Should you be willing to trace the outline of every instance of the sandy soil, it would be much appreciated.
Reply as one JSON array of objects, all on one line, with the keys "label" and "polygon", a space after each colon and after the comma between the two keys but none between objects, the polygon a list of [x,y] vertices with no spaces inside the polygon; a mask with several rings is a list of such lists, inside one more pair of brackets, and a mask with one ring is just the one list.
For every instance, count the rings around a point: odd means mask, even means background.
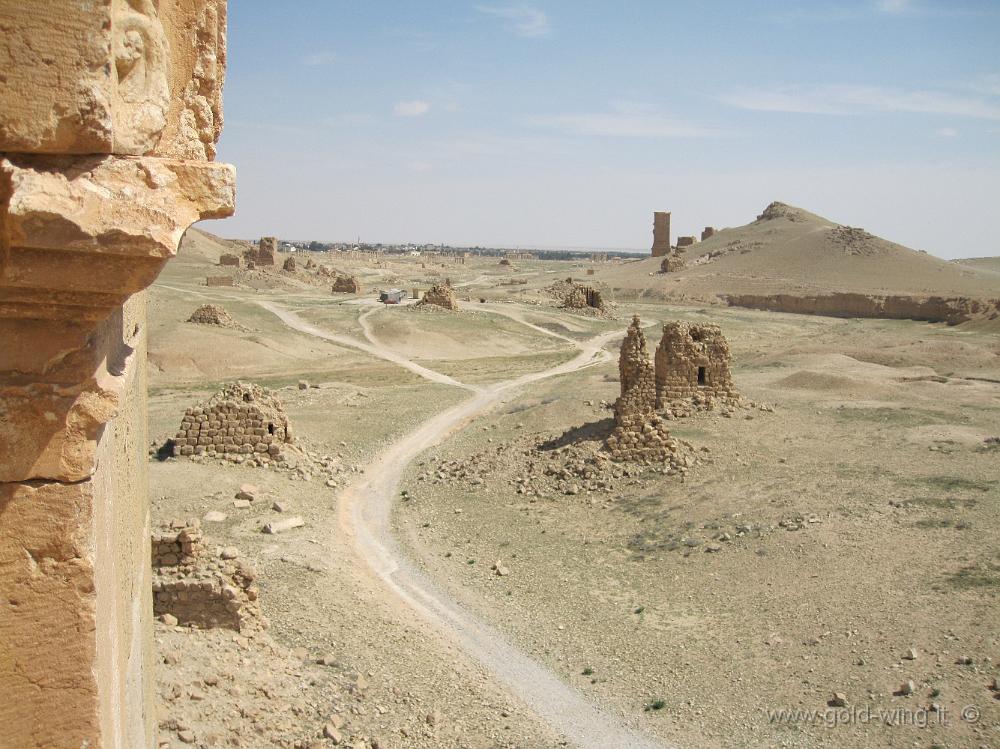
[{"label": "sandy soil", "polygon": [[[356,747],[743,746],[990,746],[1000,739],[1000,701],[990,689],[1000,658],[1000,490],[995,436],[1000,435],[1000,338],[987,332],[908,322],[840,320],[724,309],[619,302],[616,320],[585,318],[558,310],[540,289],[568,274],[565,263],[530,261],[511,271],[473,260],[467,266],[409,258],[372,269],[338,260],[345,270],[411,287],[432,273],[450,276],[470,297],[462,312],[437,314],[372,306],[369,295],[335,296],[308,282],[210,289],[200,285],[226,244],[194,237],[150,294],[151,436],[160,442],[172,434],[184,409],[236,376],[277,388],[309,460],[292,472],[175,459],[151,464],[154,522],[221,511],[227,520],[204,525],[213,544],[238,546],[241,557],[256,563],[268,633],[201,632],[159,625],[162,746],[334,746],[325,726]],[[774,408],[676,420],[671,431],[695,445],[699,458],[683,479],[639,469],[609,479],[607,488],[564,494],[534,491],[527,456],[544,439],[566,446],[599,438],[618,388],[614,356],[594,355],[607,340],[610,354],[632,311],[651,323],[676,318],[719,322],[733,345],[735,381],[747,396]],[[860,724],[827,726],[828,713],[768,720],[767,709],[826,710],[834,692],[844,692],[850,710],[914,710],[937,704],[925,727]],[[246,331],[185,323],[194,306],[221,303]],[[273,537],[260,532],[278,500],[307,524]],[[480,485],[435,470],[446,459],[469,464],[492,455]],[[237,487],[249,481],[261,495],[248,510],[232,506]],[[532,279],[527,287],[496,285],[511,276]],[[960,717],[967,704],[981,711],[975,723]],[[913,695],[892,694],[912,679]],[[565,461],[558,449],[537,460]]]}]

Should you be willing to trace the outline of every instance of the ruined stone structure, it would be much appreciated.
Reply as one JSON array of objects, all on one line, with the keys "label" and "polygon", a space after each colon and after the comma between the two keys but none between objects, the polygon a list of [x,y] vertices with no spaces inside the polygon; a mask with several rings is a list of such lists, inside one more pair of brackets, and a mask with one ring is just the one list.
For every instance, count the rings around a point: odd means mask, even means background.
[{"label": "ruined stone structure", "polygon": [[708,239],[713,236],[716,232],[715,228],[710,226],[706,226],[703,230],[701,234],[701,240],[704,241]]},{"label": "ruined stone structure", "polygon": [[278,248],[278,240],[274,237],[261,237],[257,246],[255,261],[259,266],[274,266],[276,261],[276,256]]},{"label": "ruined stone structure", "polygon": [[347,293],[358,294],[363,293],[362,287],[356,276],[339,275],[336,278],[332,287],[332,293]]},{"label": "ruined stone structure", "polygon": [[654,212],[653,237],[653,242],[650,254],[654,257],[661,257],[669,254],[671,247],[670,235],[671,235],[671,212]]},{"label": "ruined stone structure", "polygon": [[231,266],[240,267],[240,257],[237,255],[228,253],[224,253],[220,255],[219,266]]},{"label": "ruined stone structure", "polygon": [[296,261],[294,257],[290,256],[284,260],[283,264],[282,269],[287,272],[296,272]]},{"label": "ruined stone structure", "polygon": [[218,276],[210,276],[205,278],[205,285],[208,287],[234,287],[236,284],[234,276],[228,275],[220,275]]},{"label": "ruined stone structure", "polygon": [[234,203],[234,170],[212,162],[221,126],[221,89],[225,63],[226,0],[4,2],[0,4],[0,251],[0,636],[1,744],[12,747],[148,747],[156,745],[152,689],[152,606],[146,473],[145,373],[146,359],[145,288],[152,283],[192,222],[231,215]]},{"label": "ruined stone structure", "polygon": [[614,405],[615,428],[607,439],[606,446],[614,459],[649,463],[667,461],[677,452],[677,444],[671,439],[664,420],[656,412],[656,383],[639,317],[635,315],[622,343],[619,361],[621,393]]},{"label": "ruined stone structure", "polygon": [[576,285],[572,292],[568,295],[563,306],[571,308],[582,308],[586,307],[603,310],[605,307],[601,292],[597,289],[588,286]]},{"label": "ruined stone structure", "polygon": [[509,252],[505,254],[505,259],[512,261],[526,261],[535,260],[536,258],[535,254],[528,252]]},{"label": "ruined stone structure", "polygon": [[153,533],[151,538],[153,575],[152,584],[154,614],[165,619],[172,617],[180,625],[192,624],[204,629],[218,627],[241,631],[264,623],[259,611],[257,588],[254,583],[256,575],[254,568],[237,561],[238,553],[236,549],[224,549],[217,555],[211,555],[206,547],[198,521],[193,519],[162,528]]},{"label": "ruined stone structure", "polygon": [[728,344],[719,327],[713,324],[691,324],[679,321],[664,324],[662,337],[655,354],[656,407],[663,407],[668,401],[697,396],[701,398],[734,398],[738,397],[731,378],[730,365],[731,356]]},{"label": "ruined stone structure", "polygon": [[661,273],[677,272],[683,268],[685,264],[683,259],[678,254],[671,254],[663,258],[661,263],[660,270]]},{"label": "ruined stone structure", "polygon": [[445,281],[435,284],[425,293],[423,297],[418,303],[418,305],[431,305],[450,310],[458,310],[458,305],[450,280],[446,279]]},{"label": "ruined stone structure", "polygon": [[212,325],[229,328],[241,328],[243,327],[230,316],[226,309],[220,306],[211,304],[207,304],[199,307],[192,313],[187,322],[199,324]]},{"label": "ruined stone structure", "polygon": [[697,237],[692,235],[693,236],[679,236],[677,240],[677,245],[676,245],[678,249],[694,245],[698,241]]},{"label": "ruined stone structure", "polygon": [[269,461],[283,461],[282,445],[292,442],[291,428],[280,401],[272,392],[258,385],[237,382],[216,393],[206,404],[187,409],[173,443],[173,456],[206,455],[212,457],[229,454],[236,455],[251,455]]},{"label": "ruined stone structure", "polygon": [[505,257],[500,260],[498,264],[501,266],[509,266],[511,265],[511,261],[509,258]]}]

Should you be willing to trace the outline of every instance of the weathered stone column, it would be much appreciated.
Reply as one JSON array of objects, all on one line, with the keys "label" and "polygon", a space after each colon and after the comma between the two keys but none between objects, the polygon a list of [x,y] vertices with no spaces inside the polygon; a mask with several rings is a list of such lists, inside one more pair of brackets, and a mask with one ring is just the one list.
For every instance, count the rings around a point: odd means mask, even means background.
[{"label": "weathered stone column", "polygon": [[185,229],[196,220],[231,215],[234,203],[234,170],[212,162],[221,125],[221,89],[225,60],[225,0],[0,0],[0,695],[0,744],[13,747],[134,748],[154,746],[149,525],[146,474],[145,290],[175,251]]}]

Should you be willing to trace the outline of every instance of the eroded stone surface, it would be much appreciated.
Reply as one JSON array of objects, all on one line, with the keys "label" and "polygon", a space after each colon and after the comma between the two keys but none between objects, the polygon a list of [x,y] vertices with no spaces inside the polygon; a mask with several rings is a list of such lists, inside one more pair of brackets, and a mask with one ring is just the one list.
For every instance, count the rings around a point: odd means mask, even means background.
[{"label": "eroded stone surface", "polygon": [[0,6],[0,69],[5,74],[0,96],[0,152],[79,154],[157,155],[200,160],[213,159],[222,124],[221,90],[225,61],[225,0],[180,0],[163,6],[150,0],[95,0],[91,2],[66,2],[62,0],[34,0],[30,3],[10,2]]}]

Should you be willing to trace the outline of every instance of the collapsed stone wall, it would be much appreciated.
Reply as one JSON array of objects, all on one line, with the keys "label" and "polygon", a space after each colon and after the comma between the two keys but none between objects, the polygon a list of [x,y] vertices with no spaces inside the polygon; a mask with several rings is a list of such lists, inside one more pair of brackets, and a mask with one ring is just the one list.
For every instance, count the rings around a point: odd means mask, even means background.
[{"label": "collapsed stone wall", "polygon": [[701,240],[704,241],[712,237],[716,233],[716,229],[711,226],[706,226],[703,230],[701,234]]},{"label": "collapsed stone wall", "polygon": [[152,585],[154,614],[173,623],[208,628],[226,628],[241,632],[264,623],[259,610],[255,569],[238,561],[238,550],[231,548],[223,549],[214,555],[209,552],[197,520],[190,520],[159,529],[152,534]]},{"label": "collapsed stone wall", "polygon": [[231,253],[224,253],[220,255],[219,265],[224,266],[232,266],[239,267],[241,262],[239,256]]},{"label": "collapsed stone wall", "polygon": [[730,370],[731,355],[728,344],[719,326],[712,324],[691,324],[680,321],[673,321],[664,325],[662,336],[655,353],[655,376],[656,404],[659,409],[670,401],[698,396],[702,398],[733,398],[738,396],[732,381]]},{"label": "collapsed stone wall", "polygon": [[287,272],[296,272],[296,262],[295,258],[290,256],[284,260],[283,264],[282,269]]},{"label": "collapsed stone wall", "polygon": [[422,306],[425,305],[431,305],[454,311],[459,309],[453,288],[447,279],[444,281],[433,285],[424,295],[417,304]]},{"label": "collapsed stone wall", "polygon": [[352,275],[338,275],[336,278],[332,287],[332,293],[346,293],[359,294],[364,292],[361,284],[357,277]]},{"label": "collapsed stone wall", "polygon": [[696,236],[692,235],[687,236],[679,236],[677,239],[677,243],[676,245],[678,249],[692,246],[697,243],[698,240]]},{"label": "collapsed stone wall", "polygon": [[639,316],[634,316],[621,347],[619,361],[621,393],[614,405],[615,426],[605,445],[614,460],[649,463],[668,462],[678,454],[680,445],[671,438],[664,419],[656,413],[656,382]]},{"label": "collapsed stone wall", "polygon": [[234,276],[225,275],[221,276],[214,276],[206,277],[206,287],[232,287],[236,286]]},{"label": "collapsed stone wall", "polygon": [[186,410],[179,429],[172,441],[174,456],[206,455],[212,457],[223,455],[254,455],[258,460],[280,462],[284,460],[282,446],[292,442],[291,428],[280,401],[271,391],[255,384],[236,382],[217,393],[207,403]]}]

